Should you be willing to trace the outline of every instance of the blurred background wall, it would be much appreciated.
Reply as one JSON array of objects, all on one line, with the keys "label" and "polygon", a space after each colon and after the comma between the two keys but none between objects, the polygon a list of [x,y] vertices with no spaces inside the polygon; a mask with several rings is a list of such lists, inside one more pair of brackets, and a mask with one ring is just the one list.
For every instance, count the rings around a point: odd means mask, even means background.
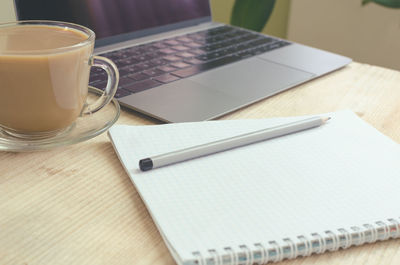
[{"label": "blurred background wall", "polygon": [[[400,70],[400,9],[393,9],[384,7],[371,3],[364,6],[361,5],[362,0],[277,0],[274,10],[263,32],[276,36],[348,56],[359,62],[372,64]],[[229,23],[234,0],[211,0],[212,13],[215,21]],[[0,22],[15,20],[12,0],[0,0]]]},{"label": "blurred background wall", "polygon": [[[286,38],[287,36],[290,6],[290,0],[277,0],[273,11],[269,20],[267,24],[264,28],[262,32],[268,34],[276,36],[282,38]],[[211,0],[212,13],[214,21],[225,23],[229,25],[231,13],[234,2],[234,0]]]},{"label": "blurred background wall", "polygon": [[364,6],[361,5],[362,0],[291,0],[290,13],[287,32],[287,38],[291,40],[338,53],[351,57],[355,61],[382,66],[394,69],[400,70],[400,9],[387,8],[374,3],[370,3]]}]

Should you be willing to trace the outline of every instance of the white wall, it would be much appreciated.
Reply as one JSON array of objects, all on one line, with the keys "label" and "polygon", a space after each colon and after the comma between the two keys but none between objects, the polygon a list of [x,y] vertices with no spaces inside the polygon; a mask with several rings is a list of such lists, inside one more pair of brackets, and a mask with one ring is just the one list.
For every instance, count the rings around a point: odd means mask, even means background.
[{"label": "white wall", "polygon": [[361,6],[362,0],[292,0],[289,17],[288,35],[288,39],[313,46],[342,54],[350,57],[357,61],[386,67],[394,69],[400,70],[400,9],[392,9],[380,6],[373,3]]},{"label": "white wall", "polygon": [[3,22],[13,21],[16,19],[14,11],[13,0],[0,0],[0,23]]}]

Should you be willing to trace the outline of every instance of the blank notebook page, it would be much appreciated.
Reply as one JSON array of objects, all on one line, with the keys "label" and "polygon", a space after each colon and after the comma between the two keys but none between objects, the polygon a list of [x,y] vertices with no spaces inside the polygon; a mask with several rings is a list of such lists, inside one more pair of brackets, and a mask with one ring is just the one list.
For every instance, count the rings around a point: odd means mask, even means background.
[{"label": "blank notebook page", "polygon": [[[349,111],[342,111],[330,114],[331,120],[320,127],[168,166],[144,172],[139,171],[138,163],[140,159],[297,120],[305,118],[300,117],[252,120],[215,121],[147,126],[135,126],[119,125],[111,127],[109,134],[118,155],[128,174],[141,196],[177,262],[191,264],[197,255],[212,265],[212,258],[223,254],[240,261],[253,261],[258,257],[245,254],[260,248],[287,245],[288,256],[284,256],[285,249],[269,252],[278,260],[284,257],[294,257],[300,254],[292,247],[299,242],[343,233],[346,240],[341,246],[346,247],[350,231],[365,230],[380,223],[385,224],[400,216],[400,196],[398,190],[400,183],[400,149],[397,144]],[[339,246],[340,237],[333,237],[331,241],[325,241],[325,248],[333,250]],[[370,241],[383,239],[374,228]],[[365,239],[358,238],[360,243],[369,242]],[[326,243],[335,242],[330,249]],[[233,252],[244,255],[232,256]]]}]

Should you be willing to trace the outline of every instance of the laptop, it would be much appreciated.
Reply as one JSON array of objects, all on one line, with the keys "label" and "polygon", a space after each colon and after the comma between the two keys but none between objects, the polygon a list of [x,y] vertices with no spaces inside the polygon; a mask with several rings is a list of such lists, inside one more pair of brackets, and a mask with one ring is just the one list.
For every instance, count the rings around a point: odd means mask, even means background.
[{"label": "laptop", "polygon": [[[340,68],[351,62],[349,58],[289,41],[212,21],[209,0],[101,0],[91,1],[69,0],[60,1],[48,0],[13,0],[18,20],[43,19],[73,22],[91,28],[96,34],[95,54],[107,57],[114,61],[120,72],[120,80],[118,90],[115,96],[122,106],[135,110],[165,122],[181,122],[210,120],[286,90]],[[101,69],[93,69],[90,78],[90,85],[102,89],[106,86],[106,76]]]}]

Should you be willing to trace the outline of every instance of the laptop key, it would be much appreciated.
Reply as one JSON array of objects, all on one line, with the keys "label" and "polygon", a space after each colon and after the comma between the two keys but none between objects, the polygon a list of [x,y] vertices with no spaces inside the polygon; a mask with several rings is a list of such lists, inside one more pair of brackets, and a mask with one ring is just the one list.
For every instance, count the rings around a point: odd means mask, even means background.
[{"label": "laptop key", "polygon": [[176,50],[174,50],[169,48],[166,48],[159,50],[160,52],[167,55],[167,54],[171,54],[176,53]]},{"label": "laptop key", "polygon": [[254,53],[250,50],[245,50],[247,51],[243,51],[238,54],[238,56],[241,56],[239,57],[243,59],[248,58],[254,56]]},{"label": "laptop key", "polygon": [[291,44],[291,43],[284,41],[279,41],[279,46],[282,47],[286,46],[290,44]]},{"label": "laptop key", "polygon": [[159,66],[164,65],[168,63],[166,60],[160,59],[154,59],[149,62],[149,63],[153,65],[154,66]]},{"label": "laptop key", "polygon": [[127,69],[125,69],[119,68],[118,71],[119,69],[119,73],[120,77],[122,77],[126,76],[129,72],[128,73]]},{"label": "laptop key", "polygon": [[156,68],[154,68],[152,69],[144,70],[143,73],[151,77],[157,76],[163,74],[164,74],[164,72]]},{"label": "laptop key", "polygon": [[158,69],[164,72],[171,72],[175,70],[177,70],[177,68],[167,65],[163,65],[163,66],[158,67]]},{"label": "laptop key", "polygon": [[247,34],[243,36],[236,40],[238,42],[245,42],[259,38],[257,37],[259,36],[252,34]]},{"label": "laptop key", "polygon": [[206,52],[200,49],[196,49],[194,50],[190,50],[190,52],[196,54],[197,55],[201,55],[206,53]]},{"label": "laptop key", "polygon": [[186,51],[190,49],[189,47],[181,45],[177,45],[179,46],[174,46],[171,48],[177,51]]},{"label": "laptop key", "polygon": [[122,88],[119,88],[116,92],[114,96],[116,98],[120,98],[131,94],[132,93]]},{"label": "laptop key", "polygon": [[162,83],[167,83],[181,79],[179,77],[174,75],[168,74],[163,74],[165,75],[158,76],[153,78],[153,79],[158,81]]},{"label": "laptop key", "polygon": [[191,58],[191,59],[184,60],[184,62],[191,64],[200,64],[204,62],[195,58]]},{"label": "laptop key", "polygon": [[138,65],[132,65],[134,66],[129,66],[122,69],[123,70],[128,72],[129,73],[125,73],[125,75],[139,72],[145,69],[143,69],[143,68]]},{"label": "laptop key", "polygon": [[173,72],[171,73],[175,75],[182,78],[188,77],[208,70],[230,63],[238,61],[240,58],[236,56],[228,56],[213,61],[201,64],[195,65],[194,66],[179,70]]},{"label": "laptop key", "polygon": [[274,39],[266,37],[262,37],[264,38],[260,38],[250,42],[249,44],[254,47],[262,45],[268,43],[275,41]]},{"label": "laptop key", "polygon": [[203,45],[195,42],[188,42],[190,43],[185,43],[186,46],[192,48],[197,48],[202,46]]},{"label": "laptop key", "polygon": [[174,55],[184,58],[190,58],[195,56],[195,55],[189,52],[180,52],[182,53],[178,53]]},{"label": "laptop key", "polygon": [[136,56],[133,58],[139,62],[147,61],[155,58],[153,56],[149,54],[144,54],[146,55],[142,55]]},{"label": "laptop key", "polygon": [[204,61],[208,61],[216,59],[224,56],[225,54],[222,53],[217,51],[218,52],[213,52],[202,55],[195,57],[196,59]]},{"label": "laptop key", "polygon": [[123,87],[124,86],[134,82],[136,81],[128,77],[123,77],[119,79],[119,81],[118,85]]},{"label": "laptop key", "polygon": [[277,48],[287,45],[288,44],[281,44],[281,42],[272,42],[274,43],[267,44],[256,48],[257,51],[266,52],[270,51]]},{"label": "laptop key", "polygon": [[135,50],[127,50],[129,51],[125,51],[125,55],[128,57],[140,56],[141,54],[139,51]]},{"label": "laptop key", "polygon": [[163,57],[163,59],[169,61],[169,62],[173,62],[182,60],[183,59],[174,55],[170,55],[168,56]]},{"label": "laptop key", "polygon": [[128,77],[133,79],[137,81],[146,80],[144,79],[149,79],[150,77],[149,75],[142,73],[137,73],[135,74],[129,75]]},{"label": "laptop key", "polygon": [[150,62],[144,62],[140,63],[136,65],[139,69],[143,70],[148,69],[153,67]]},{"label": "laptop key", "polygon": [[212,45],[208,46],[204,46],[200,48],[202,50],[206,52],[212,51],[215,50]]},{"label": "laptop key", "polygon": [[142,81],[134,83],[133,83],[123,88],[133,93],[141,92],[142,91],[158,86],[163,84],[155,80],[149,79],[147,80]]},{"label": "laptop key", "polygon": [[118,66],[116,67],[119,67],[120,68],[131,65],[137,62],[137,61],[130,59],[124,59],[126,60],[121,60],[113,62]]},{"label": "laptop key", "polygon": [[190,64],[182,62],[173,62],[175,63],[171,63],[170,65],[177,68],[185,68],[190,66]]}]

